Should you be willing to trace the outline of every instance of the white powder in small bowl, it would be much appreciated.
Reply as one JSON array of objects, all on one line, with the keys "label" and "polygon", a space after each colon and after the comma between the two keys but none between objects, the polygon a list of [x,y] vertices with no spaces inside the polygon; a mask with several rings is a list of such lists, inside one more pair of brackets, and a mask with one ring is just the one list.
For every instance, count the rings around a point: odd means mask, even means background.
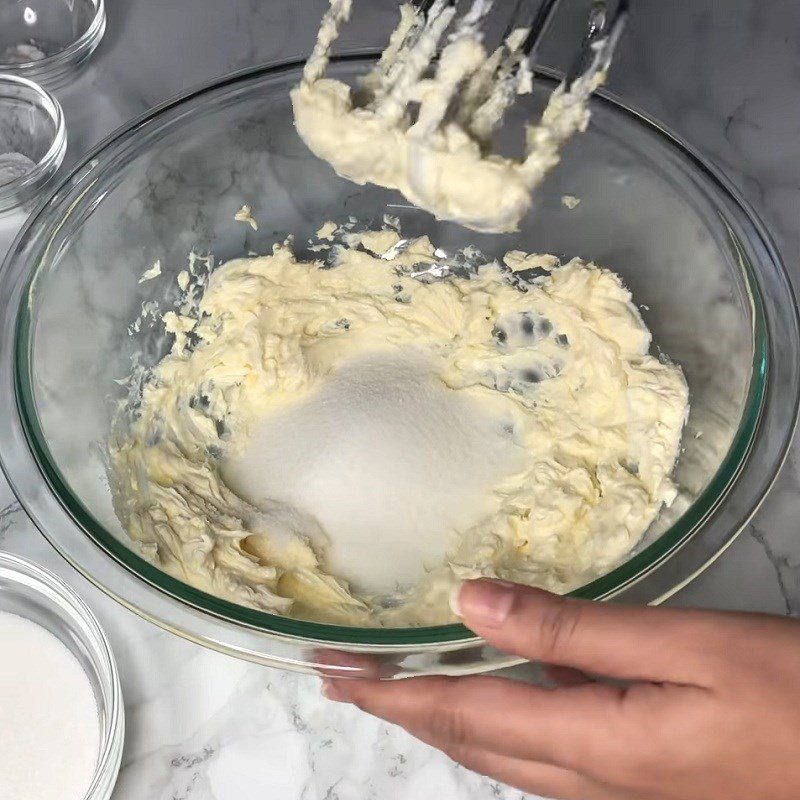
[{"label": "white powder in small bowl", "polygon": [[99,753],[100,730],[97,706],[91,683],[77,659],[57,637],[32,621],[8,612],[0,612],[0,776],[0,800],[82,800],[91,784]]},{"label": "white powder in small bowl", "polygon": [[36,167],[36,163],[26,156],[20,153],[12,152],[0,153],[0,186],[15,181],[29,172]]}]

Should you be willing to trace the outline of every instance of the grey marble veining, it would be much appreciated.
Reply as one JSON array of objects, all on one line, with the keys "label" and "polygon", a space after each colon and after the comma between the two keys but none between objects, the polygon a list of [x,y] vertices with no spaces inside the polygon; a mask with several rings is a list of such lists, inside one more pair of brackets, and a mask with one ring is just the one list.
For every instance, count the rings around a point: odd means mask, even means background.
[{"label": "grey marble veining", "polygon": [[[0,547],[32,558],[64,576],[91,604],[111,637],[122,674],[127,710],[127,738],[116,800],[247,800],[268,797],[272,800],[424,800],[428,798],[520,798],[525,796],[469,773],[395,728],[320,698],[315,678],[285,674],[237,661],[200,648],[164,632],[119,607],[70,569],[36,532],[4,484],[0,488]],[[800,287],[800,162],[797,143],[800,139],[800,42],[800,6],[792,0],[676,0],[637,0],[630,29],[621,45],[609,87],[621,97],[663,121],[724,169],[770,227],[796,284]],[[234,69],[273,60],[299,57],[308,49],[325,0],[175,0],[158,4],[143,0],[108,0],[108,31],[96,54],[71,85],[57,90],[68,122],[69,147],[63,170],[113,130],[167,98]],[[800,614],[800,542],[797,520],[800,503],[800,453],[796,443],[773,491],[747,530],[708,571],[673,599],[675,604],[770,611],[781,614]],[[364,16],[346,30],[346,46],[372,48],[381,45],[393,21],[395,0],[355,0]],[[541,55],[541,62],[562,67],[569,58],[587,0],[566,0]],[[24,216],[0,216],[0,256],[4,253]]]}]

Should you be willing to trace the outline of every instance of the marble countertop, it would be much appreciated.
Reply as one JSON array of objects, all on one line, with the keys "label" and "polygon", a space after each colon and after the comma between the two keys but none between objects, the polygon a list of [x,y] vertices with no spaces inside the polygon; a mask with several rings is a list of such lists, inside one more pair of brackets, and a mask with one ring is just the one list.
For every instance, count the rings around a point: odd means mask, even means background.
[{"label": "marble countertop", "polygon": [[[253,800],[268,797],[272,800],[424,800],[428,798],[523,798],[519,792],[471,774],[396,728],[320,698],[318,680],[244,663],[204,649],[165,632],[127,612],[74,572],[35,531],[4,482],[0,482],[0,548],[34,559],[67,579],[92,606],[111,638],[121,672],[127,715],[126,744],[115,800]],[[800,29],[800,6],[793,0],[697,0],[683,3],[637,0],[630,29],[621,45],[609,85],[615,93],[663,121],[721,166],[762,216],[775,238],[796,284],[800,284],[800,161],[797,157],[800,124],[800,43],[792,33]],[[140,0],[107,0],[108,30],[98,50],[72,84],[56,91],[67,116],[69,143],[65,167],[116,128],[169,97],[232,70],[264,62],[301,56],[310,46],[325,0],[170,0],[169,4]],[[775,487],[748,529],[710,569],[672,599],[671,603],[791,614],[800,612],[800,542],[796,520],[800,506],[800,451],[796,443]],[[396,0],[355,0],[360,19],[347,29],[347,46],[381,46],[396,13]],[[539,60],[562,67],[577,36],[587,0],[567,0]],[[0,217],[0,258],[4,254],[22,217]]]}]

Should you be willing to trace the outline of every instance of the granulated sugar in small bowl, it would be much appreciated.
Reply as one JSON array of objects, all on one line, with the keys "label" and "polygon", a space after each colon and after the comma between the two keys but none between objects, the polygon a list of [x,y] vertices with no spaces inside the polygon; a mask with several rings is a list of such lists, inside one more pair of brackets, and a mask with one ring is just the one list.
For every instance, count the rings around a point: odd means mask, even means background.
[{"label": "granulated sugar in small bowl", "polygon": [[0,553],[0,748],[0,800],[107,800],[112,791],[120,765],[124,726],[124,715],[118,674],[108,642],[94,615],[78,596],[57,577],[26,560]]}]

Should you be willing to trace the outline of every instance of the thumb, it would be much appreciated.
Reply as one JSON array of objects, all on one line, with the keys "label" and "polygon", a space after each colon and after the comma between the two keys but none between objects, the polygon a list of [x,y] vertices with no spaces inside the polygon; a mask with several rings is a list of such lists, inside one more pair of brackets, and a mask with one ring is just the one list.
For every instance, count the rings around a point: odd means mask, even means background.
[{"label": "thumb", "polygon": [[723,615],[711,612],[624,606],[565,598],[542,590],[501,581],[481,579],[467,582],[453,594],[453,608],[467,626],[499,649],[530,659],[624,679],[711,685],[725,647],[720,638],[726,628]]}]

